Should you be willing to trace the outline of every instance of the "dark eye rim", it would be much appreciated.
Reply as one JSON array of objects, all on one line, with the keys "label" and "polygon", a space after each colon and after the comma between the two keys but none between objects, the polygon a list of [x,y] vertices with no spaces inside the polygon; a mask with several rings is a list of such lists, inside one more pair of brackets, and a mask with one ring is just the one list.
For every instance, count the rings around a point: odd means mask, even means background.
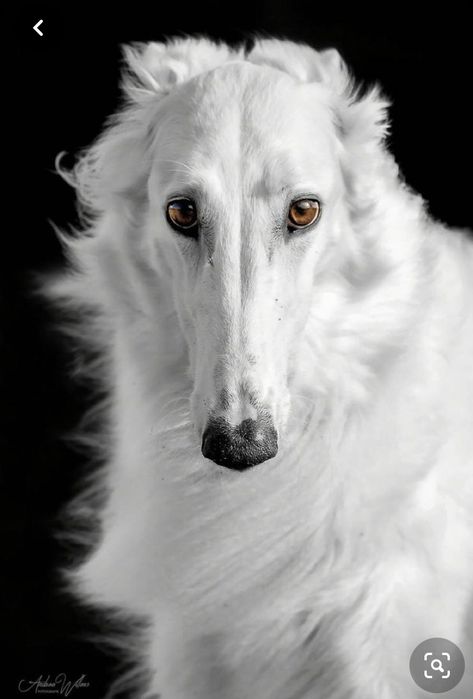
[{"label": "dark eye rim", "polygon": [[[165,215],[168,223],[172,229],[184,235],[189,235],[189,233],[195,232],[199,225],[199,220],[197,214],[197,207],[195,201],[192,197],[180,195],[171,197],[166,203],[165,208]],[[189,202],[193,207],[196,213],[196,221],[186,226],[177,224],[176,222],[172,220],[169,214],[169,208],[171,204],[181,201]]]},{"label": "dark eye rim", "polygon": [[[322,203],[320,198],[316,196],[312,195],[301,195],[292,199],[289,203],[287,209],[287,214],[286,218],[287,226],[289,232],[298,231],[302,231],[307,230],[311,228],[317,224],[320,220],[322,213]],[[318,213],[315,219],[309,223],[304,225],[298,225],[290,222],[289,215],[290,210],[296,203],[303,201],[309,201],[316,202],[318,206]]]}]

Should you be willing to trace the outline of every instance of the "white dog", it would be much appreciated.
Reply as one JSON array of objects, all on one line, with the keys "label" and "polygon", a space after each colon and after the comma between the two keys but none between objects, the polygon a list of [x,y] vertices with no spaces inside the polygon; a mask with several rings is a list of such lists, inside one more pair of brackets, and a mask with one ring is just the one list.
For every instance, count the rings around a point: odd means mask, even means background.
[{"label": "white dog", "polygon": [[89,558],[69,575],[83,600],[146,620],[137,656],[147,681],[130,696],[169,699],[408,699],[426,695],[410,678],[409,657],[421,640],[444,637],[460,645],[468,664],[464,679],[448,696],[464,699],[471,697],[472,631],[467,622],[473,583],[473,247],[467,236],[429,219],[421,199],[407,188],[385,146],[387,104],[376,89],[360,94],[338,53],[276,40],[257,40],[250,51],[189,38],[128,48],[124,85],[127,103],[67,177],[76,185],[87,224],[83,233],[63,237],[72,263],[69,272],[52,286],[57,297],[82,316],[82,339],[99,357],[98,372],[108,391],[106,412],[111,434],[98,489],[106,493],[100,537]]}]

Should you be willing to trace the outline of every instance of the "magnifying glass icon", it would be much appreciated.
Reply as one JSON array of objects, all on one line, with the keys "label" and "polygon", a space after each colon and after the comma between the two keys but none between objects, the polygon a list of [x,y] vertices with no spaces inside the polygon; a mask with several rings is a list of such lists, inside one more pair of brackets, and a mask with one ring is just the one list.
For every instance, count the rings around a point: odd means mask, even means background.
[{"label": "magnifying glass icon", "polygon": [[432,670],[444,672],[444,671],[441,660],[439,659],[434,659],[433,661],[432,659],[431,666]]}]

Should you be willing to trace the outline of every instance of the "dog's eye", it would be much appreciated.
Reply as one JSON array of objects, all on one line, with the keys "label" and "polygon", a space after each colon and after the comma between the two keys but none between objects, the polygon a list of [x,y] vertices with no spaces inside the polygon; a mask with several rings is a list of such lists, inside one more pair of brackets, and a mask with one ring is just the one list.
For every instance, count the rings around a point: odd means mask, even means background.
[{"label": "dog's eye", "polygon": [[168,202],[166,210],[167,219],[172,228],[188,236],[195,236],[198,222],[196,205],[192,200],[186,197],[179,197]]},{"label": "dog's eye", "polygon": [[315,223],[318,219],[320,215],[321,209],[319,201],[315,199],[302,198],[292,202],[288,214],[288,218],[287,225],[290,230],[301,229],[305,228]]}]

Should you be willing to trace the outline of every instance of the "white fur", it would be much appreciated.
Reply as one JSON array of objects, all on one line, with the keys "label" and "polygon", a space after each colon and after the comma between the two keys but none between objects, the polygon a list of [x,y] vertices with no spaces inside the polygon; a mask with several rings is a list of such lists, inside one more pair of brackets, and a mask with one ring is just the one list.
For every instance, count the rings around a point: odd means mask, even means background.
[{"label": "white fur", "polygon": [[[359,94],[336,50],[320,52],[285,41],[257,40],[250,53],[201,39],[180,39],[126,49],[125,105],[72,173],[87,220],[84,232],[64,238],[71,261],[70,271],[53,285],[56,296],[83,315],[82,340],[100,356],[99,372],[108,390],[107,414],[112,436],[99,486],[107,495],[99,543],[72,577],[82,598],[144,618],[149,629],[138,658],[149,670],[149,684],[132,696],[157,694],[166,699],[405,699],[418,696],[407,665],[417,643],[438,635],[460,644],[467,661],[466,679],[449,697],[471,697],[472,633],[466,622],[473,584],[473,252],[467,236],[430,220],[421,200],[400,181],[397,167],[385,147],[387,104],[376,89]],[[202,456],[199,443],[207,417],[223,388],[235,397],[237,408],[244,411],[245,391],[251,390],[272,413],[280,439],[277,457],[243,473],[224,470]],[[178,236],[164,220],[167,197],[187,191],[190,183],[202,198],[211,236],[195,241]],[[283,231],[288,198],[298,193],[318,195],[324,207],[316,228],[288,240]]]}]

